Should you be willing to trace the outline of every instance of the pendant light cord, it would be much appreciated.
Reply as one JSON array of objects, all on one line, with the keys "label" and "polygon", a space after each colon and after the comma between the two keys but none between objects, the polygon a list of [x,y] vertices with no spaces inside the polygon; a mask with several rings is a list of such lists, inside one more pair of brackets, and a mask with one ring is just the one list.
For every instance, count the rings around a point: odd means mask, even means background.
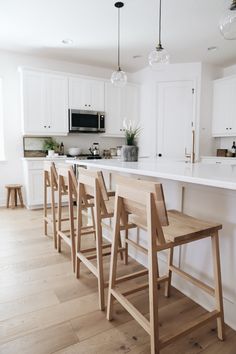
[{"label": "pendant light cord", "polygon": [[121,71],[120,64],[120,8],[118,8],[118,71]]},{"label": "pendant light cord", "polygon": [[159,0],[159,42],[158,47],[161,48],[162,48],[161,39],[161,29],[162,15],[161,11],[162,7],[162,0]]}]

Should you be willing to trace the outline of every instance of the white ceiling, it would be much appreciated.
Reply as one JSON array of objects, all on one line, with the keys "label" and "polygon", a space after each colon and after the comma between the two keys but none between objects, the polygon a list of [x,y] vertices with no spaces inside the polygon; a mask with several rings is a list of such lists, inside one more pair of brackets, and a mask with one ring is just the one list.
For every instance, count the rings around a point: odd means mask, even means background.
[{"label": "white ceiling", "polygon": [[[112,68],[116,67],[117,23],[117,11],[114,7],[114,1],[108,0],[0,0],[0,49],[27,53],[47,57],[66,60]],[[218,29],[218,22],[223,12],[230,4],[232,0],[163,0],[163,45],[170,53],[172,62],[192,62],[201,61],[226,66],[236,63],[236,41],[227,41],[222,38]],[[124,0],[125,5],[121,12],[121,44],[122,68],[128,71],[135,71],[146,66],[148,53],[154,48],[157,42],[157,30],[158,0]],[[61,41],[66,38],[74,40],[72,45],[63,45]],[[208,46],[216,46],[220,48],[216,51],[212,52],[207,51]],[[133,55],[141,55],[141,58],[134,59]]]}]

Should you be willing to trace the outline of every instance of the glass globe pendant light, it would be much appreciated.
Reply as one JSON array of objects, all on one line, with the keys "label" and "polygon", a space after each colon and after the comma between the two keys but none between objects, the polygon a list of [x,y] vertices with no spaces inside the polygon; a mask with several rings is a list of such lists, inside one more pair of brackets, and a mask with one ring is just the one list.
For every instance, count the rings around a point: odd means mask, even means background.
[{"label": "glass globe pendant light", "polygon": [[231,5],[228,11],[224,14],[220,20],[219,25],[219,26],[221,33],[225,39],[230,40],[236,39],[236,0],[233,0]]},{"label": "glass globe pendant light", "polygon": [[148,58],[149,62],[149,64],[152,68],[156,68],[160,65],[158,64],[168,64],[169,62],[170,56],[168,52],[164,49],[161,43],[161,29],[162,11],[161,13],[162,5],[162,0],[159,0],[159,42],[156,48],[150,53]]},{"label": "glass globe pendant light", "polygon": [[119,87],[123,87],[126,85],[127,81],[127,76],[125,72],[121,70],[120,63],[120,10],[124,5],[124,3],[122,2],[117,2],[113,5],[117,8],[118,8],[118,69],[112,73],[111,77],[111,81],[114,86]]}]

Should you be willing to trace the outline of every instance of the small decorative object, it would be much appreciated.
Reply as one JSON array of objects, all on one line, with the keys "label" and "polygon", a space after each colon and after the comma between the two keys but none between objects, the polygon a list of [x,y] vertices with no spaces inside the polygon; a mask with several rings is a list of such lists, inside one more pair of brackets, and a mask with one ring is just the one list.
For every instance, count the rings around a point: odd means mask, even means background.
[{"label": "small decorative object", "polygon": [[138,147],[136,144],[136,139],[138,136],[140,132],[141,128],[137,125],[133,124],[135,123],[131,121],[130,120],[127,126],[126,120],[125,122],[124,120],[123,125],[125,131],[126,145],[122,145],[122,153],[123,161],[138,161]]},{"label": "small decorative object", "polygon": [[43,150],[48,152],[48,156],[51,157],[54,155],[56,149],[57,150],[59,147],[59,145],[56,140],[50,137],[44,140],[43,146]]}]

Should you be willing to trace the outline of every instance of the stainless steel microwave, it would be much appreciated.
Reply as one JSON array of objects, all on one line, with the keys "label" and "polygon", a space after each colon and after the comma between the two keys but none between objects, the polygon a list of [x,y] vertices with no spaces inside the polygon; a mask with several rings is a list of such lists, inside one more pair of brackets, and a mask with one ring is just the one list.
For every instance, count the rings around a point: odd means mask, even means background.
[{"label": "stainless steel microwave", "polygon": [[104,112],[92,111],[81,110],[69,109],[69,132],[81,132],[88,133],[105,132],[105,114]]}]

